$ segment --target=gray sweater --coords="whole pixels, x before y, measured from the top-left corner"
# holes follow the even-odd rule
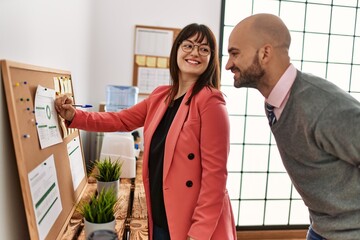
[[[360,239],[360,103],[347,93],[328,81],[321,78],[298,71],[287,103],[280,118],[272,128],[283,163],[294,185],[308,208],[313,228],[317,233],[328,239],[345,240],[350,240]]]

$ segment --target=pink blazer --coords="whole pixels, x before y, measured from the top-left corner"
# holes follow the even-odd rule
[[[207,239],[220,240],[231,240],[236,239],[236,230],[230,201],[226,187],[227,173],[226,167],[229,150],[229,122],[224,99],[221,91],[205,88],[194,97],[189,105],[184,105],[191,92],[186,93],[184,100],[181,104],[170,128],[166,139],[165,148],[163,174],[163,184],[164,200],[171,240],[185,240],[188,235],[197,240]],[[149,221],[149,232],[150,240],[152,239],[152,214],[150,202],[150,195],[148,170],[149,148],[152,137],[167,108],[164,102],[169,89],[168,85],[156,88],[149,97],[131,108],[114,113],[110,112],[86,112],[77,110],[74,118],[70,126],[89,131],[107,132],[112,131],[131,131],[139,127],[144,127],[143,179],[147,202]]]

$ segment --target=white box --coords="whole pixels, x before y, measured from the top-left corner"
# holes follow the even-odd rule
[[[115,132],[111,133],[104,133],[103,141],[101,150],[100,155],[100,160],[110,157],[114,161],[118,160],[123,163],[122,168],[122,172],[119,178],[135,178],[136,174],[136,161],[135,154],[134,141],[133,137],[129,131],[129,133],[119,132]]]

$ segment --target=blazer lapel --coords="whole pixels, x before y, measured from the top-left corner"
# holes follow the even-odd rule
[[[156,111],[152,120],[147,128],[146,137],[144,140],[144,149],[150,149],[150,146],[153,135],[156,129],[164,115],[165,112],[168,106],[164,102],[164,98],[160,98],[162,99],[158,99],[157,101],[161,102],[158,107]],[[144,161],[143,164],[143,169],[146,169],[146,171],[143,171],[143,175],[144,179],[147,179],[148,177],[148,161]],[[145,151],[147,154],[147,156],[144,156],[143,159],[149,159],[149,155],[148,157],[150,151]]]
[[[184,97],[169,130],[167,136],[165,144],[164,160],[163,173],[163,182],[166,178],[168,173],[174,156],[175,146],[181,130],[186,119],[189,111],[189,105],[185,105],[185,103],[190,95],[192,89],[189,89]]]

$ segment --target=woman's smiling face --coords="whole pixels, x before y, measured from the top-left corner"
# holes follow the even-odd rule
[[[197,36],[198,35],[194,35],[181,43],[178,49],[177,56],[177,60],[178,66],[180,70],[180,75],[185,81],[187,77],[188,78],[197,78],[207,69],[210,59],[211,51],[206,38],[203,39],[202,42],[196,42]],[[207,56],[203,56],[207,54]]]

